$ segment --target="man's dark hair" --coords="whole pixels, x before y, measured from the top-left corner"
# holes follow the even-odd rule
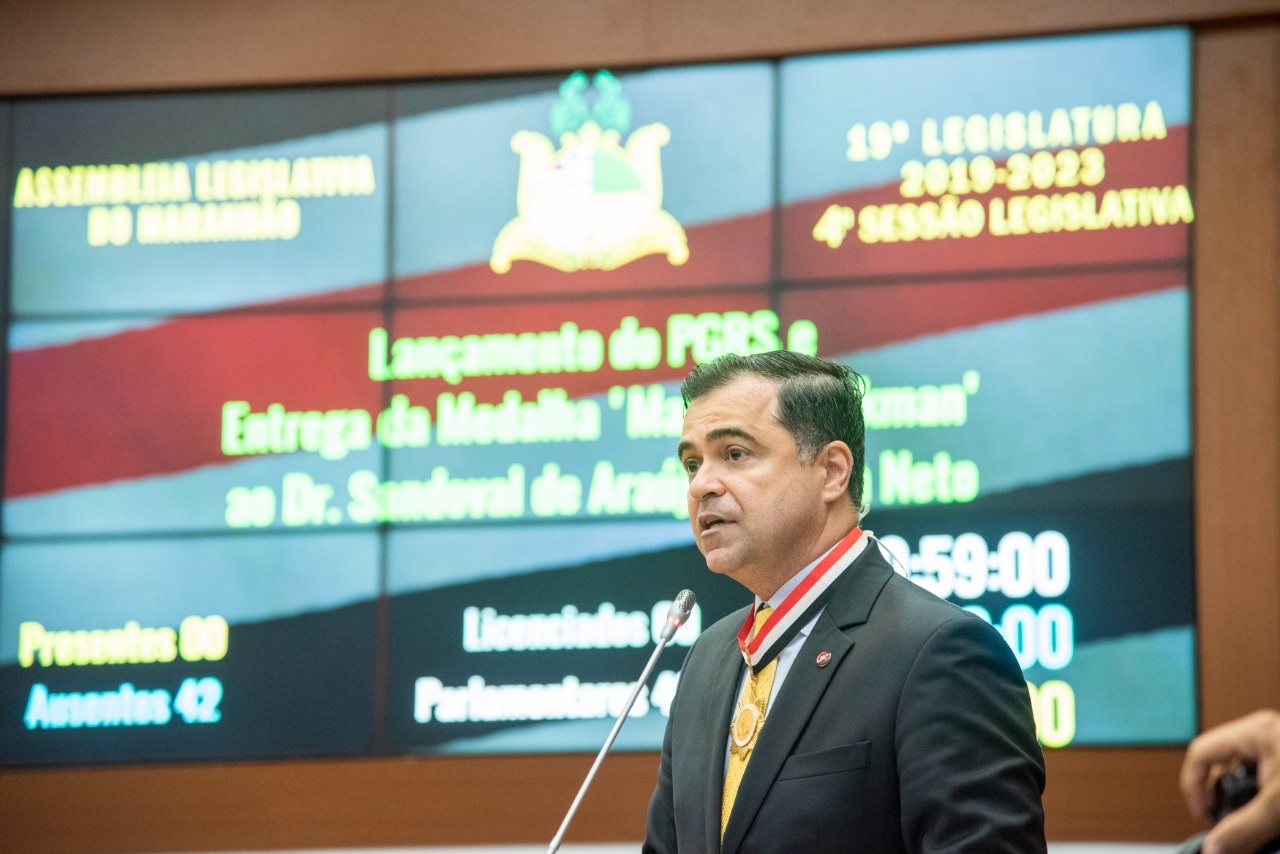
[[[744,356],[729,354],[696,366],[680,386],[685,408],[693,401],[746,375],[757,376],[778,382],[777,420],[791,435],[801,458],[811,460],[831,441],[842,440],[852,451],[853,463],[848,489],[855,508],[860,508],[865,455],[862,401],[864,382],[860,375],[840,364],[789,351],[774,351]]]

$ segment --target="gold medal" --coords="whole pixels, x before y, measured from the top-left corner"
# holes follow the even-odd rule
[[[734,745],[739,748],[746,748],[752,741],[758,728],[760,720],[759,711],[752,702],[739,707],[732,724],[732,737]]]

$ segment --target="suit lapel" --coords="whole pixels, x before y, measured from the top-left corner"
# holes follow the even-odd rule
[[[868,620],[873,606],[880,593],[894,571],[881,555],[877,541],[872,539],[864,551],[839,580],[824,613],[829,614],[836,626],[843,629],[864,623]]]
[[[793,663],[766,716],[766,720],[738,791],[731,820],[726,829],[722,850],[726,854],[737,850],[782,768],[843,660],[855,645],[843,630],[866,621],[872,606],[892,571],[882,559],[874,540],[835,584],[830,598]],[[817,667],[816,658],[820,652],[829,652],[832,657],[825,667]]]

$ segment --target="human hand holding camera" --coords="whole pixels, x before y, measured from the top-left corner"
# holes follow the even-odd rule
[[[1204,838],[1201,849],[1204,854],[1252,854],[1280,849],[1280,711],[1261,710],[1203,733],[1190,744],[1180,773],[1180,786],[1193,817],[1217,822]],[[1254,774],[1256,778],[1256,795],[1254,791]]]

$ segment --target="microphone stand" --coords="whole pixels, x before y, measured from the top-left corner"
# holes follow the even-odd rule
[[[671,631],[663,631],[655,648],[604,744],[599,752],[549,847],[547,854],[555,854],[558,850],[569,825],[606,754],[613,744],[625,720],[629,715],[641,689],[645,686],[649,675],[661,653],[674,635],[674,626]],[[688,602],[692,605],[692,593]]]

